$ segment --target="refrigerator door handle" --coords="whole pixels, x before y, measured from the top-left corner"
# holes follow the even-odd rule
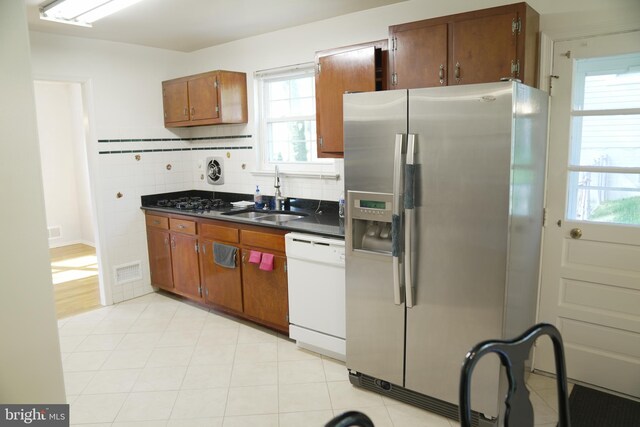
[[[415,152],[416,134],[409,134],[408,137],[404,182],[404,205],[405,215],[404,258],[405,280],[405,296],[406,306],[409,308],[415,306],[414,295],[414,290],[412,278],[412,238],[414,219],[415,197]]]
[[[403,303],[401,288],[401,279],[400,257],[401,253],[400,242],[401,221],[400,220],[400,205],[402,185],[402,152],[404,141],[404,134],[396,134],[395,138],[394,155],[393,190],[393,195],[392,228],[391,232],[392,236],[392,259],[394,304],[398,305]]]

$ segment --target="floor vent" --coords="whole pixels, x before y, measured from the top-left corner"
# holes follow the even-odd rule
[[[142,279],[141,270],[141,265],[140,261],[131,263],[125,264],[115,267],[116,284],[123,284]]]
[[[48,238],[51,239],[60,238],[61,236],[61,227],[59,226],[55,226],[51,227],[48,227]]]

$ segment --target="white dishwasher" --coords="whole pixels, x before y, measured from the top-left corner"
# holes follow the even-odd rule
[[[285,236],[288,271],[289,331],[290,337],[296,340],[299,346],[341,360],[345,360],[345,332],[346,328],[345,313],[345,241],[313,235],[297,233],[290,233]]]

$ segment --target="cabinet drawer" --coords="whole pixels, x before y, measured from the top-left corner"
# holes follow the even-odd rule
[[[170,218],[170,230],[175,231],[182,233],[196,235],[196,225],[195,221],[184,220],[182,219]]]
[[[148,215],[150,214],[146,215],[146,225],[150,227],[154,227],[164,229],[169,229],[168,218],[166,217],[159,216],[155,215]]]
[[[211,239],[234,243],[239,243],[239,229],[209,224],[200,224],[200,236]]]
[[[247,230],[240,230],[241,243],[246,246],[251,246],[275,250],[273,251],[285,252],[285,244],[283,235],[266,233]]]

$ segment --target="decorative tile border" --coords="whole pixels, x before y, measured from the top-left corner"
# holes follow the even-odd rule
[[[118,154],[137,153],[160,152],[185,151],[215,150],[250,150],[254,148],[251,146],[229,146],[223,147],[218,146],[214,147],[204,147],[182,148],[153,149],[126,150],[103,151],[99,151],[99,154]]]
[[[228,136],[214,136],[204,137],[182,138],[160,138],[138,139],[99,139],[97,143],[112,143],[135,142],[158,142],[179,141],[183,141],[187,142],[194,141],[219,140],[238,139],[242,139],[251,138],[253,135],[232,135]]]

